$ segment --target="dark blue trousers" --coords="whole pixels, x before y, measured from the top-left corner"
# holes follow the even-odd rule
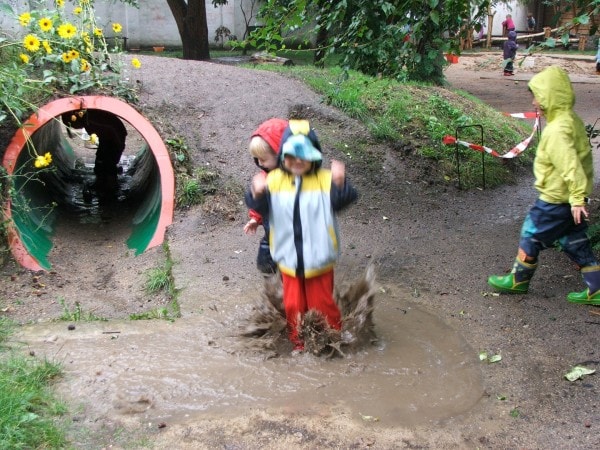
[[[558,247],[568,255],[579,267],[596,266],[598,262],[593,252],[587,233],[588,223],[584,221],[577,226],[572,217],[570,204],[551,204],[538,199],[530,210],[522,226],[519,246],[528,256],[536,259],[541,251],[553,247]]]

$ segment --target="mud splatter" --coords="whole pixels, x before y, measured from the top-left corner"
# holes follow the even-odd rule
[[[342,315],[342,330],[332,329],[319,311],[309,310],[303,317],[300,325],[299,336],[304,340],[306,352],[329,358],[340,356],[344,357],[348,353],[376,342],[377,338],[374,329],[373,316],[376,289],[374,268],[370,265],[361,277],[353,282],[341,293],[336,290],[334,296]],[[281,277],[276,274],[266,278],[261,298],[256,304],[252,314],[242,328],[241,336],[252,339],[249,345],[272,352],[270,356],[279,356],[288,346],[286,321],[283,303]]]

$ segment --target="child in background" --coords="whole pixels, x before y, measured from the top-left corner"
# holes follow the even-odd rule
[[[246,196],[247,205],[264,216],[269,215],[270,237],[269,242],[272,256],[282,274],[283,300],[290,340],[294,346],[294,352],[301,352],[305,348],[298,329],[304,314],[311,309],[321,312],[331,328],[341,330],[341,313],[333,297],[334,287],[334,267],[339,255],[339,235],[335,214],[357,199],[357,193],[353,186],[346,180],[344,163],[332,161],[330,170],[321,168],[322,158],[318,138],[306,120],[290,120],[289,127],[283,135],[280,156],[280,167],[268,173],[266,178],[261,174],[255,175]]]
[[[527,17],[527,30],[529,33],[533,33],[535,31],[536,21],[531,12],[528,12]]]
[[[507,41],[505,42],[503,47],[504,69],[504,76],[510,76],[514,75],[514,65],[513,65],[517,50],[518,46],[516,40],[517,35],[515,31],[509,31]]]
[[[262,173],[265,177],[268,172],[278,167],[279,163],[279,154],[281,139],[284,131],[288,126],[288,120],[273,118],[264,122],[253,132],[249,145],[249,151],[254,160],[256,165],[263,171]],[[244,227],[245,234],[255,234],[258,227],[262,223],[265,233],[259,244],[259,248],[257,258],[257,267],[262,273],[273,274],[276,270],[276,266],[271,257],[268,243],[269,225],[268,220],[263,218],[258,212],[251,209],[249,211],[249,220]]]
[[[503,36],[507,36],[507,35],[510,31],[514,31],[516,30],[514,22],[512,18],[511,14],[507,14],[506,19],[502,22],[503,32]]]

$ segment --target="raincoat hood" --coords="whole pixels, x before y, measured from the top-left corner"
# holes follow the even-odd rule
[[[277,118],[273,118],[267,120],[259,125],[259,127],[252,133],[251,138],[258,136],[265,140],[277,155],[279,154],[283,134],[288,126],[288,122],[289,121]]]
[[[575,95],[569,78],[567,74],[562,68],[555,66],[551,66],[532,77],[528,84],[529,88],[540,105],[548,122],[552,121],[560,111],[564,111],[571,110],[575,103]]]
[[[318,158],[317,154],[322,154],[322,149],[318,138],[315,131],[311,128],[308,120],[290,120],[289,125],[285,130],[281,142],[281,149],[288,148],[287,154],[294,154],[289,144],[294,144],[302,153],[307,155],[305,159],[313,162],[313,170],[321,167],[322,157]],[[279,154],[280,160],[280,164],[283,160],[284,153],[280,150]],[[302,145],[296,146],[300,141]],[[281,163],[281,168],[285,169]]]

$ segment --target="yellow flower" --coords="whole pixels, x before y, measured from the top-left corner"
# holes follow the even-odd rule
[[[116,33],[120,33],[122,30],[122,25],[119,23],[113,23],[112,26],[113,31]]]
[[[103,33],[102,29],[98,28],[95,28],[94,31],[94,35],[100,37],[104,34]]]
[[[40,155],[36,156],[36,158],[34,162],[34,166],[37,168],[41,168],[46,167],[52,162],[52,157],[51,155],[48,151],[44,156]]]
[[[44,40],[42,43],[43,46],[46,51],[47,54],[51,54],[52,53],[52,49],[48,41]]]
[[[81,64],[80,68],[82,72],[86,72],[90,70],[91,68],[91,67],[87,60],[83,59],[81,59]]]
[[[25,54],[20,54],[19,56],[21,60],[24,64],[27,64],[29,61],[29,56]]]
[[[79,58],[80,55],[78,51],[73,49],[71,50],[69,50],[68,54],[70,58],[70,60],[74,60]]]
[[[141,67],[141,63],[139,59],[135,58],[134,57],[131,61],[132,66],[137,69],[139,69]]]
[[[40,47],[40,42],[38,38],[34,35],[30,34],[24,37],[23,44],[25,48],[25,49],[31,52],[36,52]]]
[[[97,144],[98,142],[98,136],[94,133],[92,133],[89,140],[91,144]]]
[[[69,54],[70,53],[65,52],[63,53],[62,53],[61,57],[64,63],[70,63],[72,59]]]
[[[31,19],[31,16],[29,12],[24,12],[26,13],[22,13],[19,17],[19,21],[20,25],[25,27],[26,26],[30,23]]]
[[[69,39],[73,38],[76,34],[77,30],[75,26],[70,23],[66,22],[66,23],[60,25],[58,29],[58,32],[59,36],[65,39]]]
[[[60,8],[62,8],[64,5],[64,0],[55,0],[56,6]]]
[[[81,14],[82,10],[82,8],[78,6],[73,9],[73,14],[77,15]]]
[[[53,24],[51,19],[47,18],[41,18],[38,22],[39,25],[41,30],[45,32],[50,31],[52,27]]]

